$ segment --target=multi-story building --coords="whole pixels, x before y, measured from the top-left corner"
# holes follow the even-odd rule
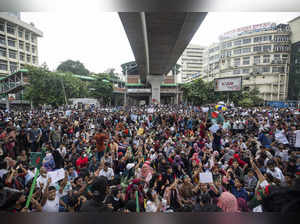
[[[290,35],[291,43],[291,54],[290,67],[289,80],[289,84],[288,99],[291,100],[300,100],[300,16],[296,18],[295,18],[289,22],[289,24],[291,31],[291,37]]]
[[[205,67],[205,74],[202,78],[206,81],[211,81],[216,78],[230,77],[235,76],[242,76],[244,90],[256,88],[260,91],[260,96],[265,100],[286,100],[288,91],[288,80],[291,44],[290,43],[290,29],[288,24],[263,23],[263,24],[253,25],[240,28],[226,33],[219,37],[220,42],[209,47],[206,53],[208,58]]]
[[[200,76],[203,72],[204,57],[205,47],[197,45],[191,44],[185,49],[185,50],[182,55],[180,61],[181,59],[181,64],[182,68],[181,73],[181,78],[183,83],[188,82]]]
[[[0,15],[0,75],[7,75],[12,73],[18,70],[23,68],[25,64],[34,65],[38,65],[38,37],[42,37],[42,32],[36,28],[35,28],[33,24],[28,24],[20,20],[20,14],[16,13],[2,12]]]

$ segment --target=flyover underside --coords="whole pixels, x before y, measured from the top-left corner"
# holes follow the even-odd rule
[[[163,75],[169,72],[175,64],[190,41],[204,19],[207,13],[205,12],[199,12],[193,13],[189,12],[167,13],[143,13],[128,12],[124,13],[118,13],[122,22],[136,60],[141,78],[141,81],[145,83],[147,75]]]

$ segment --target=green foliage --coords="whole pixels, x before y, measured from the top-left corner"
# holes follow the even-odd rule
[[[99,100],[102,100],[104,104],[109,104],[107,103],[111,100],[113,93],[113,86],[111,81],[111,78],[109,74],[101,73],[103,74],[96,74],[97,79],[89,85],[91,96]]]
[[[198,79],[191,82],[183,85],[182,88],[183,92],[183,96],[186,101],[195,105],[202,105],[204,104],[215,103],[219,101],[224,101],[226,102],[228,98],[236,105],[253,106],[262,104],[263,100],[258,97],[259,92],[256,88],[250,91],[229,92],[225,93],[221,92],[214,92],[214,82],[205,82],[201,79]]]
[[[89,70],[87,70],[83,64],[79,61],[68,60],[63,62],[57,67],[57,71],[66,72],[70,72],[74,74],[86,76],[90,74]]]
[[[32,101],[35,106],[46,104],[51,105],[55,107],[65,104],[65,93],[67,98],[88,97],[88,84],[81,80],[77,78],[73,77],[71,73],[61,74],[62,73],[51,72],[45,67],[35,67],[27,66],[29,79],[29,85],[25,89],[24,95],[26,99]],[[66,92],[62,91],[64,86],[65,91]]]
[[[245,98],[239,101],[239,105],[243,107],[251,107],[253,104],[253,102],[251,98]]]

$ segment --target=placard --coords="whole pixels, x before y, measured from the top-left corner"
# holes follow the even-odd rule
[[[53,171],[51,171],[46,174],[48,174],[48,178],[52,177],[51,178],[51,183],[55,183],[63,179],[64,179],[65,175],[65,172],[63,168]]]
[[[204,173],[199,173],[199,179],[200,183],[213,183],[213,179],[212,174],[211,172],[202,172]]]
[[[209,107],[202,107],[202,111],[205,113],[209,111]]]
[[[296,148],[300,148],[300,130],[297,130],[296,133],[296,139],[295,146]]]

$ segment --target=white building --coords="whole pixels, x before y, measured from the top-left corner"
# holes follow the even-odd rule
[[[243,88],[246,90],[256,88],[260,91],[261,97],[265,100],[284,100],[287,98],[288,86],[288,79],[290,56],[290,30],[287,24],[263,23],[264,24],[253,25],[240,28],[228,32],[220,36],[220,42],[209,47],[206,53],[207,57],[207,62],[205,66],[205,75],[201,77],[206,81],[211,81],[216,78],[239,76],[243,76]]]
[[[23,68],[25,64],[34,65],[38,65],[38,37],[42,37],[42,32],[36,28],[35,28],[33,24],[28,24],[20,20],[19,13],[0,12],[0,75],[7,75],[12,73],[18,70]]]
[[[204,57],[205,47],[197,45],[191,44],[185,49],[185,50],[182,55],[180,61],[181,59],[181,81],[184,83],[188,82],[200,76],[203,72]]]

